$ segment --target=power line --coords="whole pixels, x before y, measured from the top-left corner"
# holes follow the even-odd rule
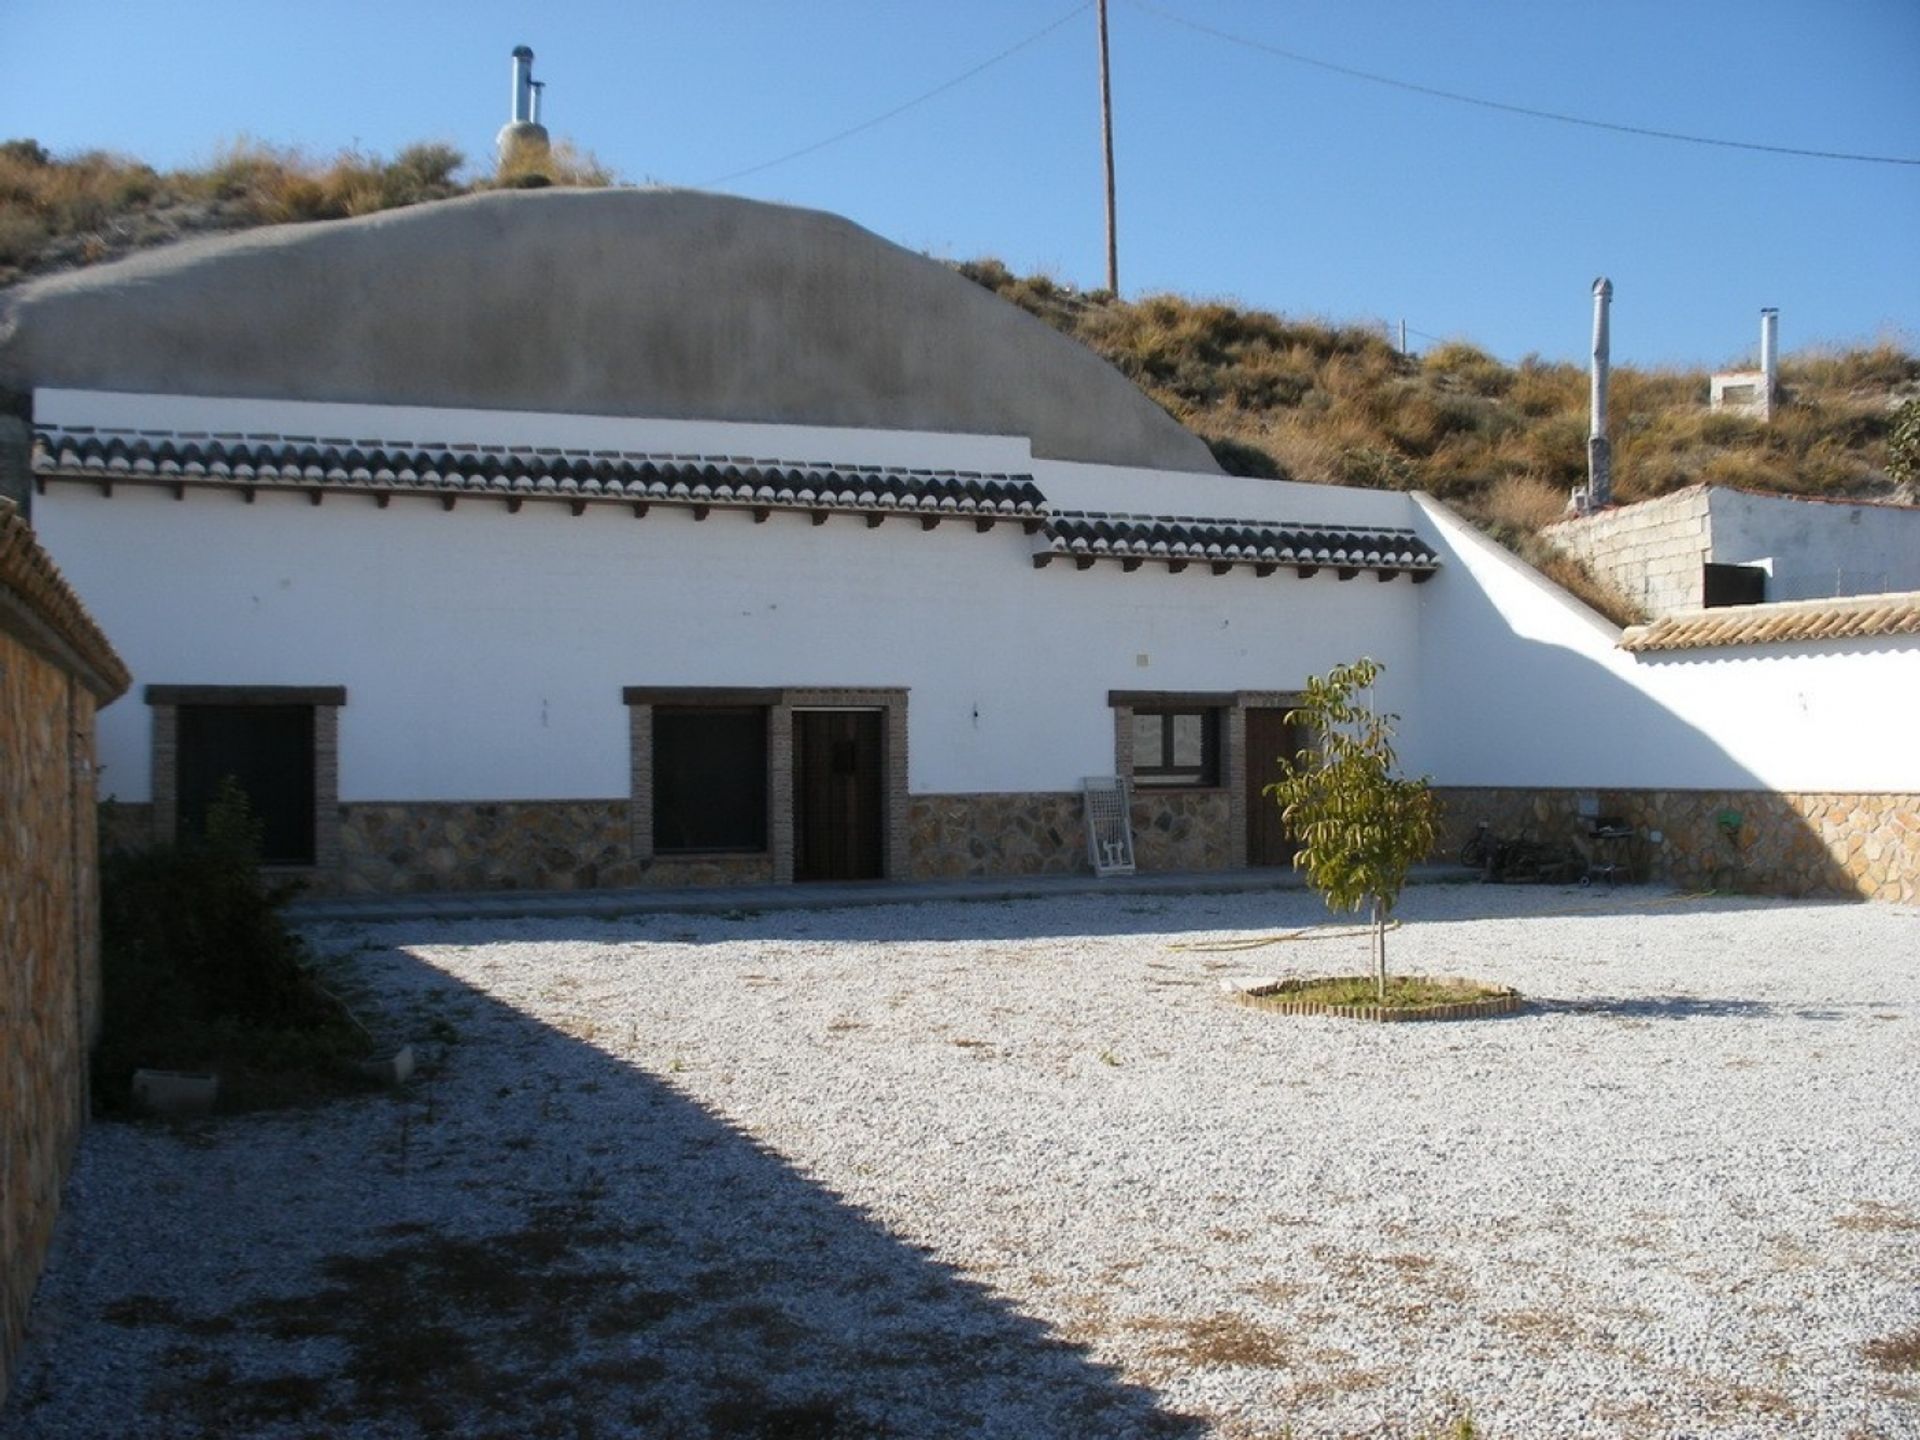
[[[801,158],[869,130],[953,89],[1047,37],[1090,8],[1095,0],[1084,0],[1058,18],[1014,44],[932,88],[875,116],[814,142],[755,165],[731,172],[706,183],[700,188],[713,188]]]
[[[1525,117],[1647,138],[1804,158],[1920,167],[1920,158],[1819,150],[1702,136],[1600,120],[1502,102],[1428,86],[1331,62],[1207,25],[1141,0],[1131,0],[1134,8],[1171,23],[1220,40],[1306,66],[1405,91]]]

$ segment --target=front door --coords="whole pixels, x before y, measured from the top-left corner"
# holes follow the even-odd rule
[[[796,881],[872,879],[883,875],[883,712],[876,710],[848,711],[797,711],[793,712],[795,877]]]
[[[1292,758],[1299,745],[1294,728],[1285,723],[1285,709],[1274,707],[1251,707],[1245,711],[1246,769],[1247,861],[1253,867],[1290,865],[1296,847],[1282,825],[1279,804],[1263,789],[1281,776],[1280,757]]]

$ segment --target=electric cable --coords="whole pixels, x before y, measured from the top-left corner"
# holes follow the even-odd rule
[[[1296,63],[1367,82],[1463,104],[1531,118],[1646,138],[1802,158],[1889,165],[1920,166],[1920,158],[1812,149],[1703,136],[1589,118],[1468,95],[1331,62],[1193,20],[1143,0],[1129,0],[1135,9],[1210,37]]]
[[[814,142],[755,165],[733,171],[705,183],[701,188],[711,189],[806,156],[876,127],[901,114],[953,89],[1047,37],[1090,8],[1095,0],[1084,0],[1041,29],[944,82],[875,116]]]

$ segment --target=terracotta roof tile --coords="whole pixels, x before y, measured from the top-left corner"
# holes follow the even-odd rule
[[[1920,592],[1913,592],[1728,607],[1670,615],[1643,625],[1628,627],[1618,644],[1632,653],[1837,640],[1920,633]]]

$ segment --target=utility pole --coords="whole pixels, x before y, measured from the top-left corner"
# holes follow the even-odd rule
[[[1103,143],[1105,168],[1106,228],[1106,289],[1117,297],[1119,292],[1117,252],[1115,186],[1109,58],[1107,0],[1098,0],[1098,19]]]

